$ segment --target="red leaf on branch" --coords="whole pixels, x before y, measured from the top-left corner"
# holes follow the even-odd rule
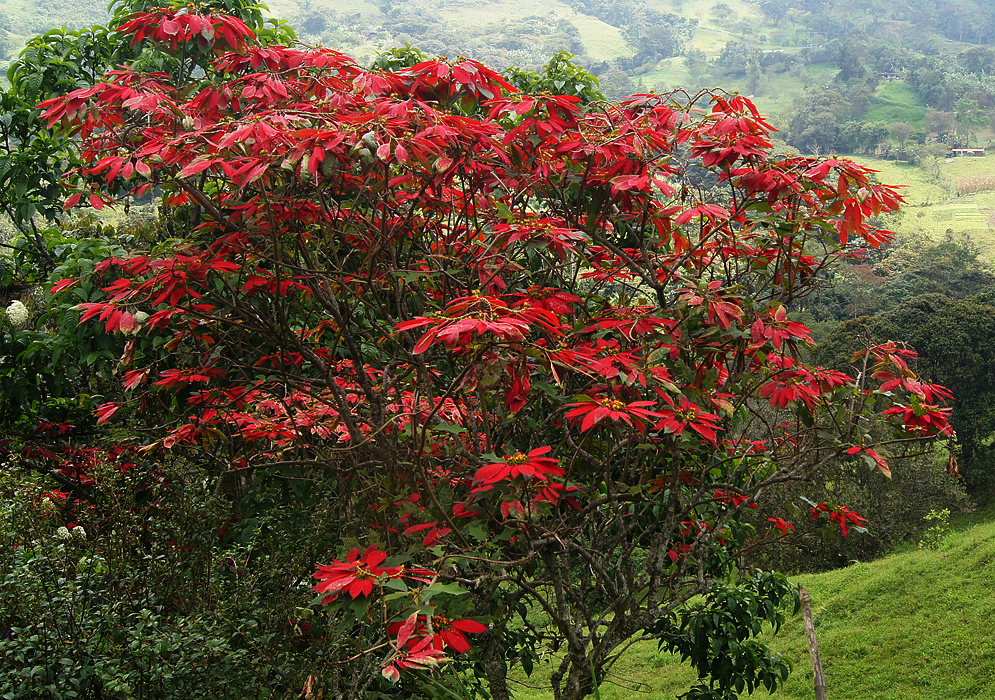
[[[396,578],[401,575],[404,567],[385,567],[381,565],[388,556],[373,544],[360,555],[358,548],[351,549],[345,562],[335,559],[332,564],[318,567],[313,577],[320,581],[313,588],[316,592],[327,594],[321,603],[326,604],[332,602],[343,589],[354,599],[361,596],[369,596],[378,580]]]
[[[97,417],[97,425],[102,424],[109,421],[123,405],[123,404],[116,402],[107,402],[97,407],[94,412]]]

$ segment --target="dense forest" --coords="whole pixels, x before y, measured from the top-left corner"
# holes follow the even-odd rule
[[[13,3],[0,14],[0,56],[9,68],[0,98],[0,208],[5,219],[0,291],[0,698],[512,698],[516,682],[542,666],[555,700],[596,695],[634,639],[648,640],[694,667],[687,699],[727,700],[784,684],[790,666],[759,635],[781,626],[799,597],[782,573],[829,570],[935,537],[951,517],[993,500],[995,283],[990,242],[957,234],[953,201],[987,203],[995,188],[987,155],[973,172],[951,149],[987,145],[995,132],[995,2],[923,4],[568,0],[537,10],[530,2],[304,2],[264,8],[237,0],[170,7],[128,0],[102,6]],[[922,176],[923,189],[903,194],[887,173]],[[990,231],[995,205],[979,210],[978,230]]]

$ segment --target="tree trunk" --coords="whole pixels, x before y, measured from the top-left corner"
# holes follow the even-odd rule
[[[507,685],[507,667],[501,653],[498,632],[492,629],[478,635],[479,649],[482,659],[492,700],[512,700]]]

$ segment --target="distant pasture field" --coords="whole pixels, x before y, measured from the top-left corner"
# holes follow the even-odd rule
[[[896,80],[883,84],[871,98],[871,107],[862,117],[868,121],[889,123],[904,122],[918,128],[923,128],[926,108],[921,99],[904,81]]]
[[[989,154],[982,158],[966,158],[940,159],[918,167],[903,163],[874,158],[854,157],[858,162],[881,172],[876,176],[881,182],[905,186],[901,192],[907,203],[899,213],[886,219],[885,226],[899,233],[921,230],[938,240],[948,234],[958,238],[966,236],[980,249],[980,257],[989,262],[995,262],[995,190],[961,196],[957,196],[957,183],[972,178],[995,175],[995,155]]]

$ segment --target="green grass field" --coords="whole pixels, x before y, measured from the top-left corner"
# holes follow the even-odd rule
[[[795,579],[810,591],[829,698],[833,700],[989,700],[995,697],[995,628],[990,624],[992,604],[995,600],[995,511],[962,521],[936,550],[913,550],[823,574],[801,576]],[[615,669],[615,677],[600,687],[602,700],[636,699],[668,700],[685,691],[694,680],[694,674],[671,655],[657,652],[655,643],[638,643]],[[786,686],[772,697],[784,700],[810,700],[813,696],[812,677],[801,617],[796,615],[769,644],[792,661],[795,669]],[[521,700],[547,700],[552,694],[545,684],[549,671],[545,667],[530,679],[520,677],[515,696]],[[769,695],[761,690],[754,697],[765,698]]]
[[[889,124],[897,122],[906,122],[913,126],[922,128],[926,112],[926,108],[919,96],[903,81],[898,80],[885,83],[871,99],[871,108],[863,115],[863,119],[874,122],[884,122]]]
[[[919,168],[908,164],[871,158],[854,157],[858,162],[879,171],[877,177],[881,182],[903,186],[902,193],[907,205],[896,215],[887,217],[884,226],[899,233],[923,230],[937,240],[949,234],[957,238],[967,236],[980,250],[981,258],[990,262],[995,261],[995,192],[986,192],[960,197],[956,195],[956,182],[978,175],[995,174],[995,154],[981,158],[964,158],[942,159]]]

